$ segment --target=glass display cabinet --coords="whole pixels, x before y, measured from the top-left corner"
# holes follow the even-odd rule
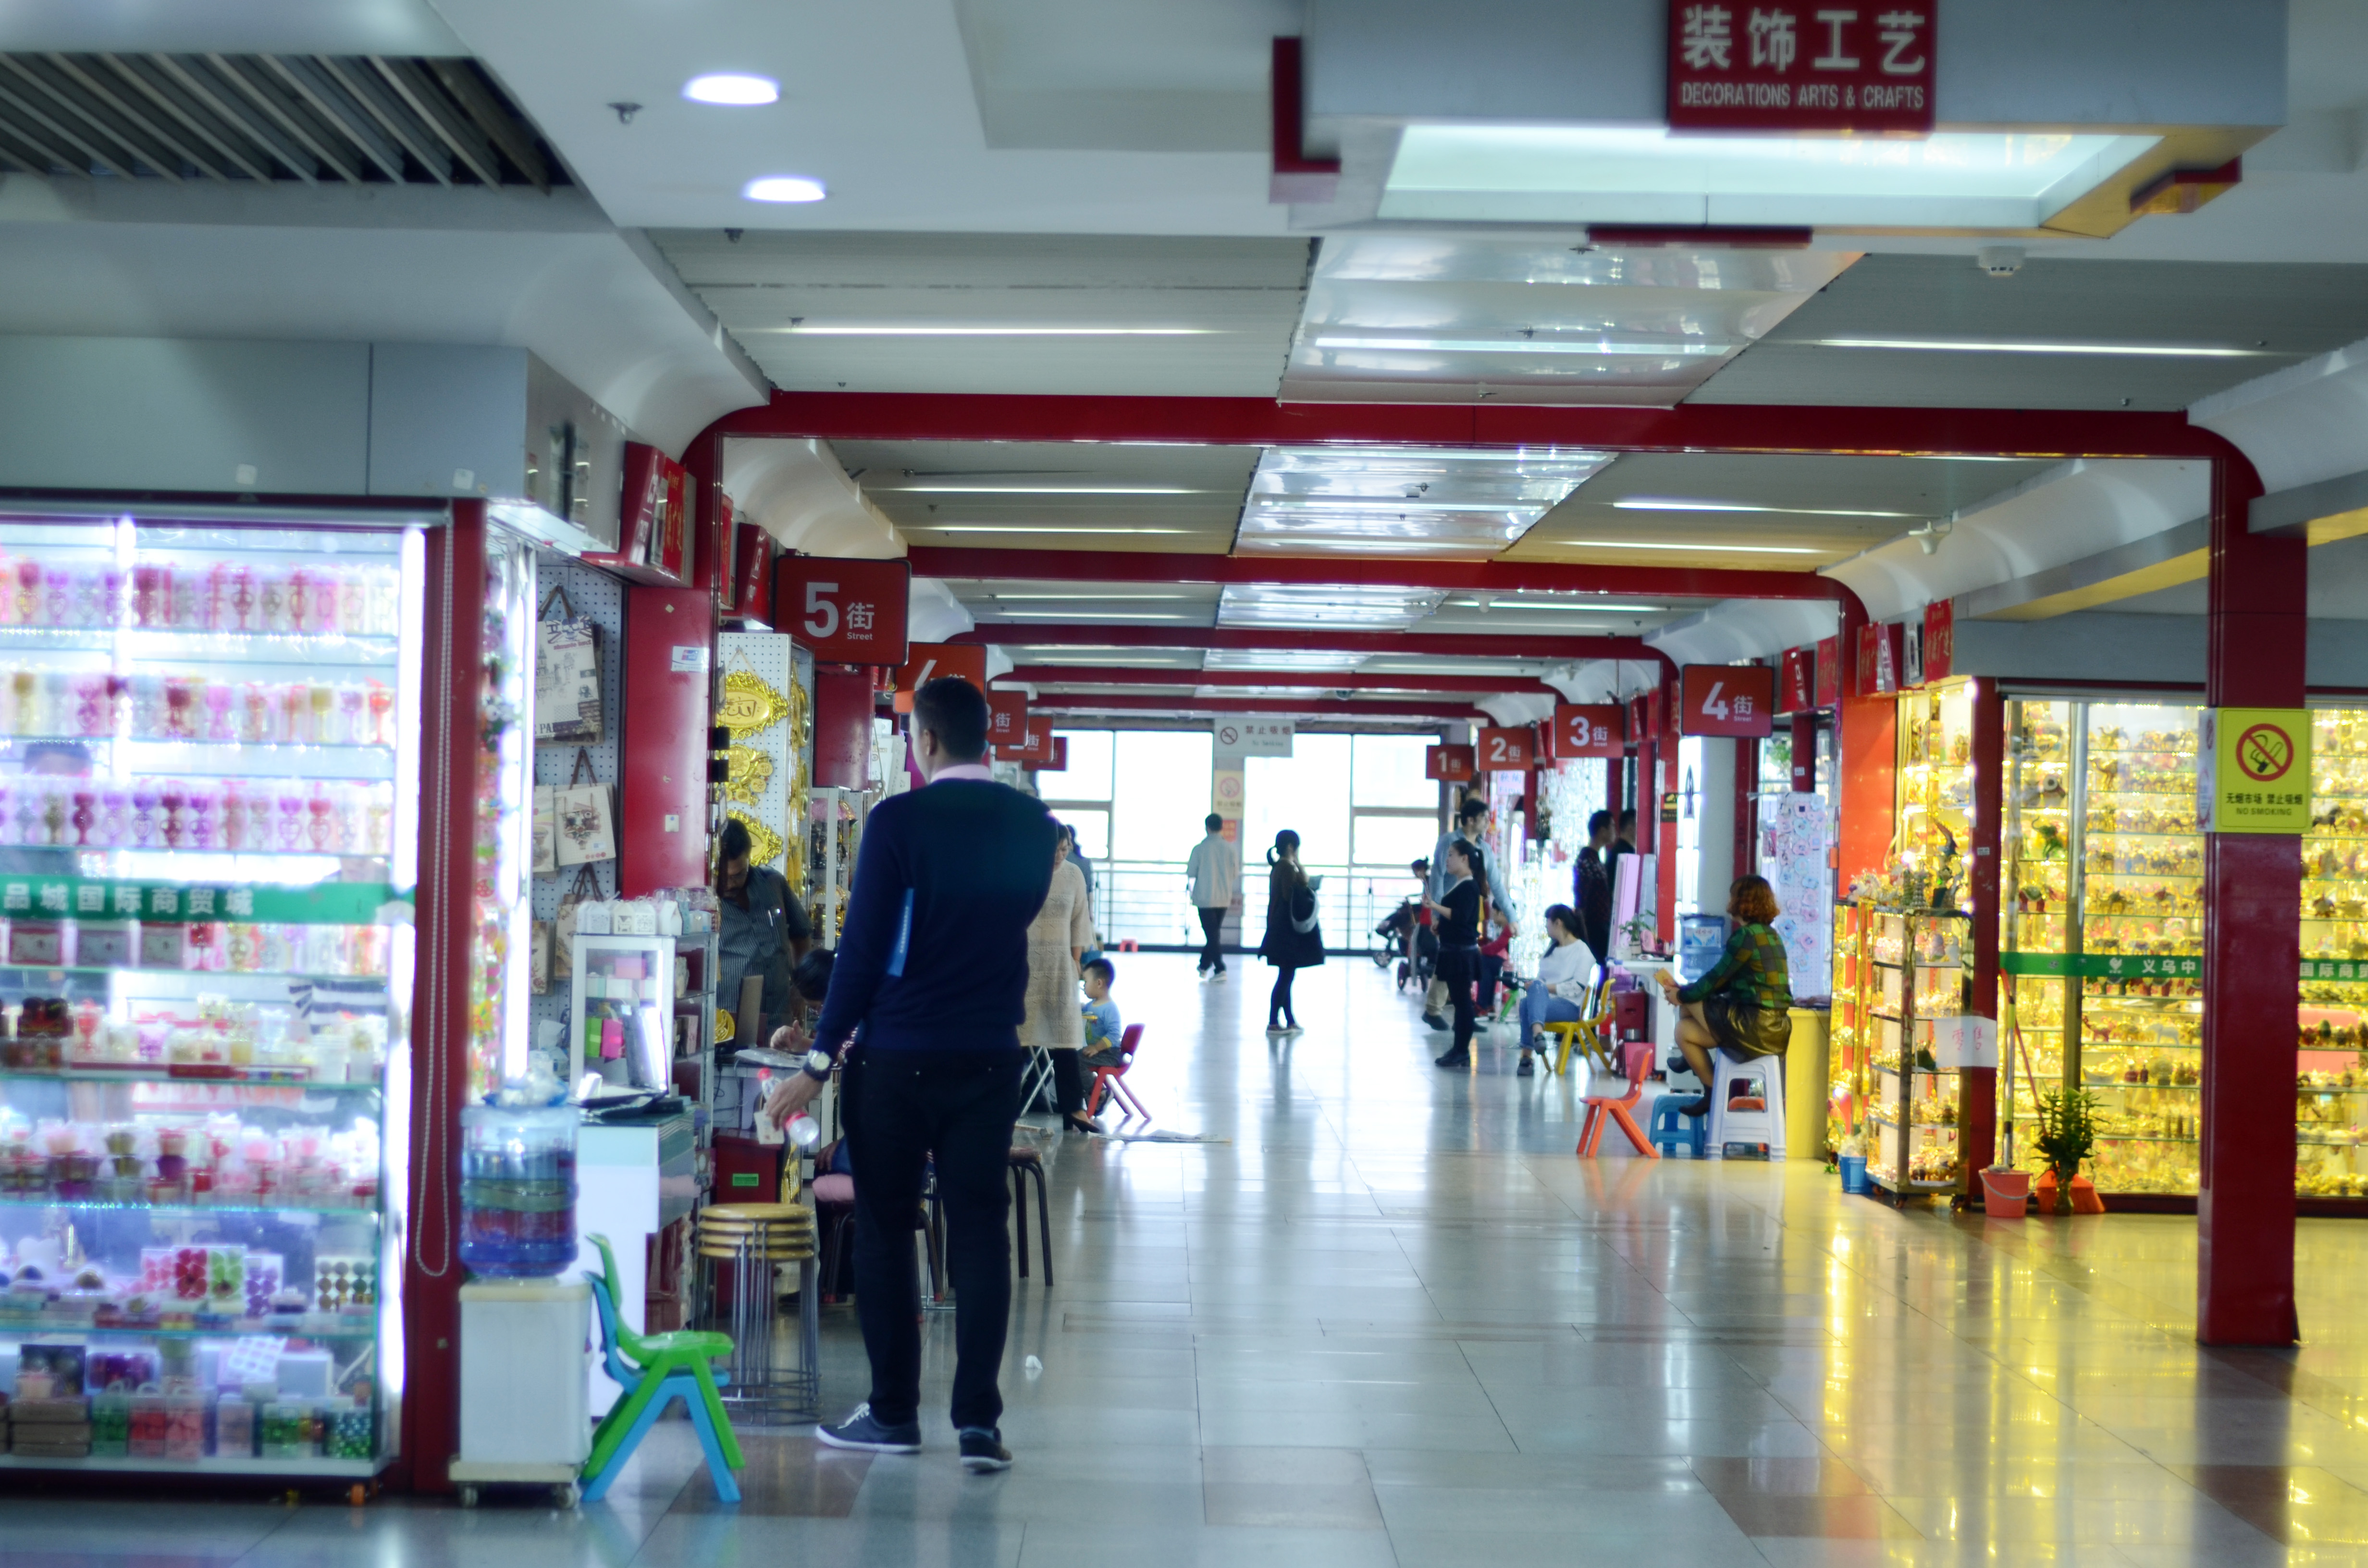
[[[17,517],[0,519],[0,1387],[6,1466],[200,1470],[368,1479],[392,1457],[401,1361],[401,1259],[413,954],[409,914],[417,866],[425,529],[418,525],[152,523],[130,518]]]

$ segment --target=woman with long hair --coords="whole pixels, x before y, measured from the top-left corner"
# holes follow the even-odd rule
[[[1726,913],[1735,926],[1723,954],[1711,970],[1691,984],[1680,986],[1673,974],[1664,969],[1656,977],[1667,998],[1680,1008],[1676,1040],[1690,1067],[1711,1092],[1716,1084],[1712,1051],[1723,1051],[1735,1059],[1783,1054],[1789,1045],[1791,1003],[1788,954],[1781,937],[1771,926],[1780,911],[1770,884],[1762,877],[1748,874],[1732,881]],[[1711,1104],[1707,1093],[1683,1108],[1684,1115],[1702,1116]]]
[[[1300,837],[1293,830],[1280,830],[1266,858],[1270,869],[1266,926],[1259,954],[1279,971],[1269,999],[1269,1035],[1295,1036],[1301,1032],[1292,1005],[1292,985],[1297,970],[1322,964],[1326,955],[1314,891],[1299,861]]]
[[[1028,931],[1029,979],[1020,1039],[1025,1049],[1048,1051],[1053,1070],[1056,1107],[1067,1129],[1080,1133],[1100,1131],[1084,1113],[1083,1074],[1078,1058],[1085,1042],[1078,988],[1079,962],[1093,940],[1087,885],[1078,867],[1067,858],[1068,838],[1060,836],[1055,839],[1053,869],[1046,899]]]
[[[1485,858],[1467,838],[1456,837],[1444,853],[1447,887],[1441,897],[1429,903],[1438,918],[1438,978],[1446,985],[1452,1016],[1452,1042],[1449,1051],[1434,1060],[1436,1065],[1459,1071],[1471,1065],[1470,1045],[1476,1027],[1473,992],[1481,973],[1480,936],[1489,900]]]

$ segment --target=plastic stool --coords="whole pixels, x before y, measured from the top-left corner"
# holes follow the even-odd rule
[[[1708,1116],[1691,1118],[1681,1115],[1681,1108],[1691,1103],[1696,1096],[1679,1094],[1663,1094],[1652,1102],[1650,1139],[1656,1148],[1672,1156],[1679,1146],[1685,1146],[1695,1160],[1706,1159],[1709,1143]]]
[[[1738,1157],[1763,1157],[1776,1162],[1787,1158],[1782,1056],[1759,1056],[1737,1059],[1722,1049],[1712,1053],[1715,1075],[1707,1120],[1709,1157],[1722,1159],[1732,1146]]]

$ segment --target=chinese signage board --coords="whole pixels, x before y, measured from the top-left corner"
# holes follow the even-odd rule
[[[1468,745],[1435,744],[1426,748],[1425,777],[1432,780],[1452,783],[1468,783],[1475,777],[1476,770],[1474,748]]]
[[[1266,720],[1245,718],[1221,718],[1212,722],[1216,756],[1265,756],[1286,757],[1292,756],[1293,722],[1289,720]]]
[[[1068,736],[1054,734],[1050,741],[1050,753],[1048,760],[1037,771],[1065,772],[1068,767]]]
[[[996,690],[988,693],[989,716],[988,743],[1009,756],[1008,748],[1024,742],[1029,723],[1027,699],[1024,693]]]
[[[1816,698],[1816,662],[1812,649],[1804,647],[1784,650],[1779,668],[1777,712],[1785,715],[1811,711],[1819,706]]]
[[[1822,640],[1816,644],[1815,657],[1816,707],[1829,708],[1838,705],[1840,695],[1842,662],[1841,639],[1838,636]]]
[[[1479,768],[1483,771],[1526,771],[1536,766],[1534,738],[1530,729],[1484,726],[1477,731],[1476,744]]]
[[[1767,665],[1687,665],[1681,672],[1680,734],[1690,735],[1758,738],[1772,733],[1776,672]]]
[[[1927,683],[1949,678],[1953,672],[1953,600],[1943,598],[1928,605],[1925,610],[1922,631],[1922,656],[1923,678]]]
[[[921,685],[939,678],[956,676],[971,682],[983,692],[986,690],[985,649],[978,645],[938,644],[913,644],[906,660],[895,672],[893,705],[895,711],[902,713],[912,711],[914,695]]]
[[[904,560],[867,560],[788,556],[779,562],[775,574],[772,627],[795,638],[818,662],[894,667],[906,663],[910,565]],[[984,651],[980,652],[979,680],[984,685]]]
[[[2203,832],[2232,834],[2300,834],[2309,827],[2312,727],[2308,711],[2304,710],[2218,708],[2204,710],[2199,746],[2199,808]]]
[[[1859,631],[1856,694],[1861,697],[1896,693],[1899,689],[1903,648],[1902,628],[1898,624],[1863,625]]]
[[[1679,132],[1840,133],[1927,136],[1934,130],[1936,0],[1875,0],[1847,6],[1670,0],[1667,120]]]
[[[1557,702],[1552,723],[1553,751],[1556,760],[1578,758],[1619,758],[1624,755],[1624,712],[1618,704],[1579,705]]]
[[[1032,770],[1051,760],[1053,738],[1049,722],[1029,721],[1023,724],[1023,732],[1017,740],[996,743],[996,751],[1000,759],[1018,762]]]
[[[52,920],[136,920],[153,923],[263,922],[280,924],[370,925],[394,915],[390,906],[408,899],[384,883],[323,882],[310,885],[199,886],[42,876],[0,878],[0,915],[16,923]]]

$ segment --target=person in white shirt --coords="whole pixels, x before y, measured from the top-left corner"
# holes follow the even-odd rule
[[[1190,852],[1186,869],[1188,890],[1197,912],[1205,939],[1195,971],[1202,977],[1223,977],[1226,974],[1222,938],[1224,922],[1229,911],[1240,902],[1240,869],[1237,849],[1223,836],[1224,819],[1213,812],[1203,820],[1206,835]]]
[[[1544,1022],[1577,1021],[1584,1016],[1581,1005],[1596,960],[1590,948],[1578,937],[1579,918],[1570,906],[1554,903],[1544,912],[1544,923],[1551,944],[1540,959],[1536,979],[1523,990],[1520,1006],[1521,1053],[1516,1075],[1533,1075],[1532,1055],[1538,1026]]]

